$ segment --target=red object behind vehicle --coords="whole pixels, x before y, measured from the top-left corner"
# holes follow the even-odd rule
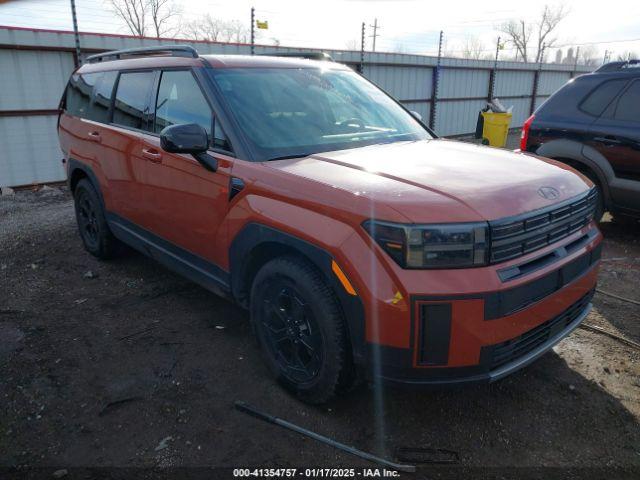
[[[535,118],[535,115],[531,115],[524,123],[521,135],[520,148],[522,152],[526,151],[527,147],[528,138],[530,129],[532,123]]]

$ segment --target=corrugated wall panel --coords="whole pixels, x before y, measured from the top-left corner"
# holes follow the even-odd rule
[[[552,94],[570,80],[570,73],[564,72],[547,72],[541,71],[540,74],[538,86],[538,94],[543,95],[548,95]]]
[[[411,67],[400,67],[372,65],[373,66],[365,66],[363,75],[398,100],[429,99],[431,94],[432,78],[431,68]]]
[[[438,98],[452,98],[485,97],[488,95],[489,70],[453,69],[441,68]]]
[[[437,109],[435,132],[439,135],[444,136],[471,133],[475,132],[478,112],[486,105],[486,100],[467,100],[463,101],[451,101],[439,103]]]
[[[61,162],[62,154],[59,148],[56,128],[57,116],[8,117],[0,117],[0,145],[2,145],[2,152],[0,156],[0,185],[12,185],[10,186],[65,180],[65,174]]]
[[[12,50],[0,50],[0,86],[0,110],[51,109],[56,109],[73,66],[73,58],[70,53],[62,52],[47,52]]]
[[[496,80],[494,94],[498,98],[506,96],[531,95],[534,77],[534,72],[520,71],[498,71],[496,75]]]

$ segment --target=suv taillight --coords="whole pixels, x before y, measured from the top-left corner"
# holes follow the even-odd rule
[[[527,144],[531,125],[536,115],[532,115],[524,122],[521,135],[520,148],[523,152],[527,150]]]

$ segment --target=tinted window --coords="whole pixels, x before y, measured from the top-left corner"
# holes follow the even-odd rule
[[[142,129],[146,126],[145,119],[148,112],[148,97],[154,78],[154,72],[135,72],[133,73],[121,73],[119,80],[114,104],[113,123],[138,129]]]
[[[625,91],[618,101],[614,117],[616,120],[627,121],[640,122],[640,81],[636,81]]]
[[[156,104],[155,129],[157,134],[165,127],[176,124],[196,123],[204,127],[211,139],[213,118],[211,109],[191,72],[187,71],[166,71],[162,73]]]
[[[66,111],[70,114],[85,118],[88,114],[91,96],[93,88],[101,73],[85,74],[81,75],[77,74],[72,75],[67,88],[66,101]]]
[[[603,113],[605,109],[622,89],[626,83],[626,80],[612,80],[603,83],[590,93],[581,104],[580,108],[587,113],[594,116],[599,116]]]
[[[117,71],[111,71],[102,73],[94,86],[92,99],[90,104],[88,117],[89,119],[104,123],[109,123],[109,110],[113,89],[118,73]]]

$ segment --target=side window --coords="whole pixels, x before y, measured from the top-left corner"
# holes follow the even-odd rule
[[[156,102],[155,123],[155,132],[160,133],[165,127],[176,124],[195,123],[201,125],[207,132],[210,139],[212,135],[213,114],[198,84],[190,71],[164,71],[161,78]]]
[[[113,123],[124,126],[139,129],[145,128],[145,119],[148,114],[148,96],[154,80],[155,72],[133,72],[129,73],[125,72],[121,73],[119,78],[114,105],[113,118]]]
[[[640,122],[640,81],[635,81],[622,95],[619,99],[617,105],[614,116],[615,120],[636,122]]]
[[[91,102],[89,109],[89,118],[98,122],[105,123],[109,123],[109,111],[113,89],[118,73],[117,71],[109,71],[103,73],[94,87]]]
[[[620,79],[618,80],[611,80],[603,83],[590,93],[582,102],[580,106],[580,109],[593,116],[600,116],[625,85],[628,80]]]
[[[66,111],[70,114],[84,118],[88,117],[89,108],[93,87],[102,73],[95,73],[91,74],[76,74],[72,75],[67,88],[66,101]]]

